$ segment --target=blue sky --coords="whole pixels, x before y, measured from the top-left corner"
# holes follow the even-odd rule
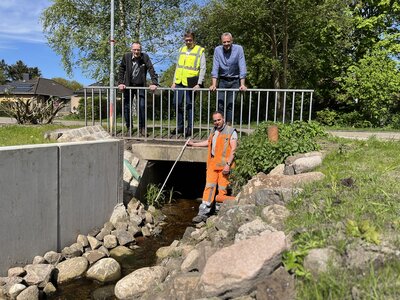
[[[75,80],[85,85],[93,83],[93,80],[84,76],[79,69],[75,70],[72,78],[68,77],[63,69],[60,57],[52,51],[46,42],[39,19],[41,12],[46,8],[51,5],[51,1],[45,0],[0,0],[0,59],[4,59],[7,64],[14,64],[17,60],[21,60],[29,67],[38,67],[42,73],[42,77],[48,78],[61,77],[71,80]]]

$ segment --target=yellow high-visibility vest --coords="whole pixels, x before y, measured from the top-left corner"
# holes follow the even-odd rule
[[[185,85],[183,86],[188,86],[187,78],[194,77],[199,75],[200,65],[200,59],[205,49],[197,45],[195,45],[192,49],[188,49],[186,45],[180,48],[179,53],[175,76],[175,83]]]

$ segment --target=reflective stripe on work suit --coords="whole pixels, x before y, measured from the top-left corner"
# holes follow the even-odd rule
[[[230,145],[231,137],[235,129],[229,126],[225,126],[223,130],[219,134],[216,140],[215,151],[214,156],[212,156],[212,140],[215,133],[215,129],[212,131],[208,140],[207,176],[205,188],[203,194],[203,204],[210,206],[214,200],[217,186],[218,186],[218,195],[216,199],[219,203],[229,199],[234,199],[234,197],[227,196],[227,188],[229,184],[229,174],[222,174],[222,171],[226,164],[231,153],[231,149]]]
[[[186,45],[179,49],[179,55],[177,65],[175,76],[175,84],[181,84],[184,86],[188,86],[187,78],[194,77],[199,75],[201,54],[202,55],[205,49],[197,45],[192,48],[193,49],[188,49]]]

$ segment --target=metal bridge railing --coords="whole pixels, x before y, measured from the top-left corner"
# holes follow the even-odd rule
[[[220,110],[223,102],[223,113],[226,114],[229,94],[233,96],[231,120],[225,120],[231,123],[238,131],[239,135],[251,132],[260,122],[267,121],[291,123],[297,120],[311,120],[314,90],[296,89],[250,89],[243,91],[228,89],[218,89],[214,91],[204,88],[194,91],[190,89],[183,89],[159,88],[153,92],[149,88],[135,87],[127,87],[128,99],[115,86],[113,95],[115,95],[114,104],[114,109],[110,115],[110,87],[92,86],[84,88],[84,103],[85,125],[92,125],[99,124],[104,126],[112,135],[127,138],[171,140],[177,140],[185,138],[185,132],[188,125],[188,109],[185,109],[190,102],[186,92],[191,93],[192,103],[191,127],[189,134],[196,139],[205,139],[213,125],[211,121],[211,115],[215,110]],[[184,130],[180,133],[178,126],[177,113],[179,109],[177,101],[175,101],[178,91],[184,92],[181,110],[184,122]],[[142,112],[145,125],[143,135],[139,129],[139,117]],[[130,128],[125,127],[127,117],[132,120]],[[144,99],[144,106],[139,104],[141,92]]]

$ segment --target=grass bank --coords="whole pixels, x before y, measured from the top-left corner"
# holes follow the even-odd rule
[[[73,128],[77,126],[65,126],[58,124],[53,124],[51,125],[4,125],[0,126],[0,146],[10,146],[32,144],[38,144],[51,143],[55,142],[44,138],[45,132],[54,130],[62,128]]]
[[[287,221],[287,230],[293,233],[293,243],[292,260],[297,263],[297,291],[298,299],[400,299],[400,261],[392,253],[400,250],[400,183],[400,167],[399,142],[370,139],[366,141],[360,141],[340,139],[331,139],[324,145],[330,145],[331,150],[324,160],[319,170],[327,176],[324,180],[306,187],[305,191],[289,204],[291,215]],[[341,265],[330,268],[329,272],[315,279],[302,268],[303,258],[310,248],[333,247],[342,259]],[[352,267],[348,257],[350,251],[355,248],[360,250],[360,256],[365,254],[364,249],[383,255],[378,260],[372,259],[362,268]]]

